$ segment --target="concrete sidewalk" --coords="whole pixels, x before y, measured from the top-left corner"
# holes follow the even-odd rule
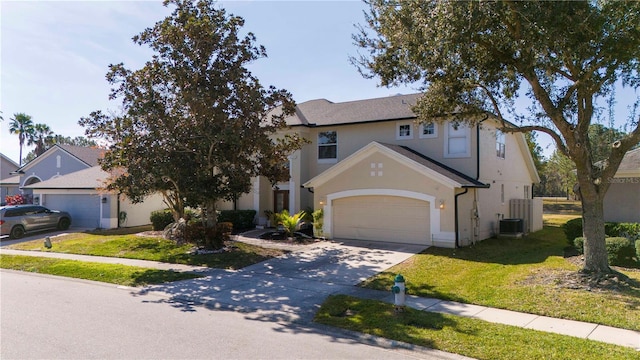
[[[420,310],[431,312],[441,313],[478,319],[490,322],[547,332],[604,342],[616,345],[634,348],[640,351],[640,332],[584,322],[561,319],[482,306],[430,298],[423,298],[415,296],[406,296],[406,306]],[[357,297],[376,300],[390,303],[394,303],[394,295],[389,292],[358,288],[348,295]]]
[[[354,286],[362,280],[411,256],[414,249],[408,249],[403,252],[393,252],[389,250],[358,248],[345,243],[322,242],[306,246],[294,245],[287,250],[293,250],[289,254],[235,271],[149,261],[33,251],[23,251],[0,248],[0,254],[51,257],[65,259],[128,265],[174,271],[199,273],[206,277],[173,283],[150,286],[140,292],[154,292],[178,301],[202,304],[211,308],[224,308],[235,311],[254,312],[266,320],[285,321],[310,321],[320,305],[328,295],[341,294],[393,303],[395,298],[391,292],[367,289]],[[640,350],[640,332],[595,324],[561,319],[436,299],[407,296],[406,306],[421,310],[479,319],[491,322],[588,339],[633,348]]]

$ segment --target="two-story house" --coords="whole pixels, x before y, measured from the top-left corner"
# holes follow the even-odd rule
[[[448,247],[463,246],[497,235],[500,219],[514,217],[525,218],[524,232],[542,228],[542,201],[532,201],[532,184],[540,181],[522,133],[505,133],[498,130],[502,125],[491,115],[479,125],[471,127],[453,122],[419,124],[411,108],[421,94],[411,94],[339,103],[321,99],[298,104],[295,114],[286,119],[291,128],[310,142],[290,157],[290,181],[273,188],[264,178],[255,179],[252,192],[241,197],[237,202],[238,208],[253,208],[262,216],[265,210],[276,211],[287,209],[291,212],[312,209],[324,209],[324,236],[334,238],[411,243]]]

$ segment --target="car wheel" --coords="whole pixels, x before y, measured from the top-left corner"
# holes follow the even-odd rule
[[[58,229],[63,230],[67,230],[70,226],[70,220],[67,218],[62,218],[61,220],[60,218],[58,225]]]
[[[10,234],[10,237],[14,239],[19,239],[23,237],[25,233],[25,231],[23,227],[19,225],[16,225],[18,226],[13,227]]]

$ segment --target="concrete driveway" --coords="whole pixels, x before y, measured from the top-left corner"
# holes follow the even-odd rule
[[[423,250],[425,246],[390,244],[346,240],[342,241],[322,242],[307,246],[302,250],[295,251],[284,256],[253,265],[238,271],[216,270],[209,276],[203,278],[148,287],[140,293],[152,292],[183,303],[187,308],[192,304],[201,304],[209,308],[230,310],[251,313],[258,318],[270,321],[309,321],[327,296],[335,293],[346,294],[369,291],[355,287],[360,282],[405,260],[415,254]]]

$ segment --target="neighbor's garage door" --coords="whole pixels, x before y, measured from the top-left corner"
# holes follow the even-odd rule
[[[57,194],[47,194],[45,197],[45,201],[44,206],[53,210],[60,210],[69,212],[72,218],[72,227],[77,227],[98,228],[100,223],[100,196],[96,195],[72,194],[59,195]]]
[[[338,199],[332,202],[334,238],[382,241],[403,243],[428,244],[430,240],[430,218],[429,203],[421,200],[391,196],[357,196]]]

